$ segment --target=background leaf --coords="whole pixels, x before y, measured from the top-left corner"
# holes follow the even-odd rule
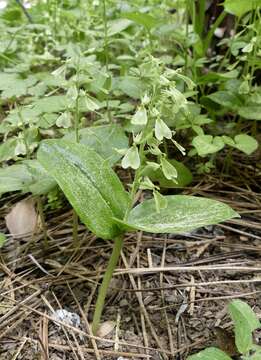
[[[22,164],[26,167],[26,169],[30,175],[30,181],[24,182],[22,188],[20,189],[24,192],[30,192],[35,195],[41,195],[46,194],[57,185],[55,181],[37,160],[24,160]]]
[[[151,15],[145,13],[135,12],[131,12],[133,13],[129,13],[125,14],[125,17],[128,19],[133,21],[138,24],[143,26],[147,29],[149,30],[156,26],[158,24],[158,20],[151,16]]]
[[[0,161],[6,161],[11,159],[15,157],[15,151],[17,144],[17,139],[15,138],[10,138],[8,139],[0,145]]]
[[[216,137],[211,136],[213,135],[200,135],[195,137],[194,137],[192,141],[192,145],[196,148],[197,151],[200,156],[203,156],[217,152],[220,150],[224,147],[224,143],[221,137],[216,136]]]
[[[6,235],[2,233],[0,233],[0,248],[3,247],[4,243],[5,245],[6,239]]]
[[[216,348],[212,347],[210,347],[198,353],[188,357],[187,360],[233,360],[227,354],[220,350]]]
[[[138,78],[131,76],[123,76],[125,77],[121,77],[116,80],[115,87],[118,88],[124,93],[130,97],[135,98],[133,99],[138,99],[142,96],[146,89],[146,85]]]
[[[123,31],[127,28],[132,24],[132,21],[127,19],[117,19],[110,21],[108,24],[108,36],[112,36],[119,33]]]
[[[243,106],[239,108],[239,112],[238,110],[239,115],[246,119],[251,120],[261,120],[261,105],[246,105],[248,106]]]
[[[3,194],[7,192],[17,191],[21,191],[25,193],[30,192],[35,195],[47,194],[50,190],[56,186],[56,182],[54,180],[45,170],[37,160],[26,160],[18,164],[11,165],[4,168],[0,169],[0,194]]]
[[[246,354],[250,350],[253,344],[252,333],[257,328],[261,327],[261,323],[258,321],[257,317],[254,312],[247,303],[240,300],[233,300],[229,305],[228,309],[231,317],[234,323],[235,329],[235,340],[237,348],[241,354]]]
[[[218,223],[239,216],[236,212],[227,205],[217,201],[209,199],[183,195],[171,195],[165,197],[167,201],[167,207],[162,210],[158,214],[155,204],[154,199],[146,200],[139,205],[132,209],[127,220],[124,222],[127,227],[153,233],[184,233],[200,227]]]
[[[225,0],[224,5],[225,11],[237,16],[240,17],[249,11],[254,10],[259,6],[261,6],[261,1],[259,0]]]
[[[182,187],[186,186],[191,183],[193,177],[188,167],[186,167],[183,163],[173,159],[172,160],[168,159],[169,162],[176,168],[177,172],[177,177],[174,181],[166,179],[166,178],[162,172],[161,168],[156,169],[158,170],[153,170],[152,168],[148,168],[144,171],[144,175],[149,177],[153,182],[157,182],[160,186],[162,188],[171,188]]]
[[[13,191],[21,190],[24,184],[31,180],[31,177],[29,173],[24,165],[11,165],[13,166],[8,166],[4,168],[0,169],[0,194]]]
[[[209,95],[208,95],[204,97],[207,98],[222,106],[233,109],[240,107],[242,104],[238,96],[237,96],[231,92],[227,91],[218,91]]]
[[[255,138],[246,134],[238,134],[240,135],[236,135],[234,139],[235,143],[235,147],[239,150],[243,152],[248,155],[252,154],[258,147],[258,143]]]
[[[114,149],[123,149],[128,148],[128,139],[122,127],[116,124],[111,124],[113,125],[108,125],[84,128],[79,131],[80,143],[87,145],[90,148],[94,150],[101,156],[108,161],[109,165],[113,165],[120,159],[121,155]],[[75,141],[75,132],[73,131],[63,137],[68,140]]]

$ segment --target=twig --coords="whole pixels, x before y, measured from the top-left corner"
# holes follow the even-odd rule
[[[16,0],[16,2],[21,8],[27,18],[30,23],[33,23],[33,20],[31,16],[28,12],[24,5],[23,4],[20,0]]]

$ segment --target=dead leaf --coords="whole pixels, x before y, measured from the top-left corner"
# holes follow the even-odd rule
[[[231,356],[234,356],[238,354],[237,348],[236,348],[234,335],[230,332],[224,329],[219,327],[215,327],[214,331],[218,348],[219,348],[226,353]]]
[[[35,209],[35,203],[33,199],[26,199],[17,203],[5,217],[6,225],[9,231],[14,238],[18,238],[31,235],[36,232],[38,223],[38,218],[37,213]]]
[[[115,322],[111,321],[105,321],[105,322],[101,324],[97,332],[97,336],[101,338],[103,338],[107,336],[108,334],[112,332],[115,327]]]

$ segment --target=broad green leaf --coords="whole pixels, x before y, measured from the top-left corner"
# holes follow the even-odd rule
[[[116,81],[115,87],[119,89],[124,93],[130,97],[134,98],[135,99],[140,99],[141,97],[144,93],[146,89],[146,85],[139,79],[135,77],[131,76],[126,76],[124,77],[118,78]]]
[[[214,200],[190,196],[179,195],[164,196],[167,201],[167,207],[163,209],[158,213],[156,208],[154,199],[146,200],[139,205],[132,209],[126,221],[119,221],[120,224],[125,224],[127,228],[140,230],[155,233],[184,233],[200,227],[218,223],[239,216],[235,211],[225,204]]]
[[[42,166],[37,160],[24,160],[22,163],[26,168],[31,177],[29,181],[29,178],[26,183],[25,181],[20,189],[24,192],[29,192],[35,195],[41,195],[46,194],[56,186],[56,182],[55,181]]]
[[[16,164],[0,169],[0,194],[7,193],[5,192],[21,191],[25,193],[30,192],[35,195],[45,194],[49,192],[56,184],[52,177],[49,176],[49,175],[37,160],[25,160],[20,164]]]
[[[38,159],[47,172],[54,177],[60,187],[82,220],[90,230],[100,237],[106,239],[112,239],[119,234],[120,230],[112,218],[114,217],[123,218],[130,198],[124,189],[122,184],[117,176],[104,159],[93,150],[82,144],[75,143],[65,140],[48,140],[43,141],[38,152]]]
[[[0,75],[0,90],[4,90],[9,87],[14,86],[14,85],[19,78],[19,75],[15,73],[9,73],[1,72]]]
[[[239,98],[234,94],[228,91],[218,91],[216,92],[211,94],[205,97],[224,107],[230,108],[232,109],[236,109],[242,105],[242,104]]]
[[[217,137],[213,137],[212,135],[201,135],[197,136],[193,139],[192,144],[196,149],[199,155],[203,156],[217,152],[223,148],[224,147],[224,143],[221,137],[215,136]]]
[[[60,112],[66,110],[68,103],[67,105],[68,100],[66,96],[67,95],[53,95],[55,96],[44,97],[33,102],[33,109],[43,113],[47,113]]]
[[[196,354],[192,355],[187,358],[187,360],[233,360],[228,355],[219,349],[217,348],[211,347],[203,350]]]
[[[252,352],[251,358],[250,356],[249,360],[260,360],[261,358],[261,346],[257,345],[254,344],[251,349],[251,354]]]
[[[154,170],[150,167],[149,167],[145,170],[144,175],[148,176],[153,182],[158,182],[161,188],[171,188],[182,187],[186,186],[191,183],[192,179],[192,174],[188,168],[182,163],[172,159],[172,160],[168,159],[169,162],[176,168],[177,172],[177,177],[175,181],[166,179],[160,168],[158,168]]]
[[[224,73],[210,72],[205,75],[201,76],[198,80],[198,84],[199,83],[205,84],[208,83],[225,82],[229,80],[227,79],[233,79],[237,78],[238,74],[238,70],[234,70]]]
[[[37,122],[39,117],[40,112],[27,106],[23,106],[18,109],[16,108],[8,113],[10,114],[3,120],[5,121],[11,124],[12,124],[13,127],[17,126],[21,126],[22,122],[24,123],[22,124],[32,124]]]
[[[56,184],[53,178],[49,176],[37,160],[26,160],[18,165],[13,165],[0,169],[0,194],[8,192],[17,191],[30,192],[34,194],[45,194],[50,190],[55,187]],[[81,143],[96,151],[100,155],[112,166],[119,160],[121,156],[115,149],[123,149],[128,147],[128,139],[120,126],[113,124],[114,125],[109,125],[85,128],[79,131],[80,139]],[[9,150],[9,141],[6,146],[0,146],[0,155],[3,148],[2,156],[6,159],[13,158],[17,143],[17,139],[10,139],[10,144],[12,145]],[[66,135],[64,138],[75,142],[75,132],[73,131]]]
[[[108,36],[112,36],[121,32],[128,28],[132,23],[132,21],[127,19],[117,19],[110,21],[108,24]]]
[[[0,84],[0,90],[2,90],[1,97],[1,98],[6,99],[14,97],[19,97],[28,93],[28,88],[35,84],[37,80],[34,76],[30,75],[29,77],[24,79],[19,76],[19,74],[13,74],[1,73],[0,76],[1,77]]]
[[[261,120],[261,105],[247,105],[239,108],[238,114],[244,118],[250,120]]]
[[[22,189],[25,183],[27,183],[31,181],[31,177],[28,171],[24,165],[12,165],[4,168],[0,169],[0,194],[2,194],[8,192],[17,191]]]
[[[235,340],[237,348],[241,354],[246,354],[250,350],[253,344],[252,333],[257,328],[261,327],[261,324],[257,318],[254,312],[247,303],[240,300],[235,300],[230,303],[228,307],[230,315],[234,323],[235,329]]]
[[[238,134],[240,135],[236,135],[234,139],[235,143],[235,148],[236,148],[241,151],[248,155],[249,155],[255,151],[258,147],[258,143],[255,138],[246,134]]]
[[[0,145],[0,161],[6,161],[11,159],[15,157],[15,151],[17,144],[18,143],[16,138],[10,138]]]
[[[222,137],[223,142],[227,145],[234,147],[235,147],[235,143],[233,139],[228,136],[224,135]]]
[[[6,238],[5,234],[1,233],[0,234],[0,248],[5,244],[6,240]]]
[[[241,151],[248,155],[249,155],[255,151],[258,147],[258,143],[255,138],[252,137],[246,134],[240,134],[235,136],[234,140],[231,138],[225,135],[222,136],[222,139],[224,143],[232,147],[236,148]]]
[[[225,11],[237,16],[240,17],[246,13],[252,10],[254,10],[259,6],[261,6],[261,0],[225,0],[224,5]]]
[[[31,180],[31,179],[30,175],[24,165],[12,165],[4,168],[0,169],[0,194],[3,194],[7,192],[17,191],[22,189],[24,183],[25,183]]]
[[[90,148],[94,150],[102,157],[107,160],[110,165],[114,165],[120,158],[121,156],[115,149],[128,149],[128,139],[122,127],[116,124],[106,125],[89,127],[79,130],[80,143],[87,145]],[[75,132],[73,131],[67,134],[63,137],[71,141],[75,141]]]
[[[126,13],[125,16],[128,19],[133,21],[138,24],[143,26],[147,29],[149,30],[154,27],[158,24],[158,20],[153,17],[152,16],[145,13],[135,12],[131,13]]]

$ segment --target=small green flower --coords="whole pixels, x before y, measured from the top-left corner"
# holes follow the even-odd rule
[[[70,112],[67,112],[67,111],[63,113],[57,118],[56,123],[57,127],[68,128],[72,126],[71,116]]]
[[[147,116],[147,112],[145,108],[144,107],[140,107],[133,116],[131,120],[131,123],[134,125],[146,125],[148,120]]]
[[[166,179],[170,180],[174,180],[175,181],[177,177],[178,176],[177,171],[173,165],[163,157],[162,157],[160,161],[161,165],[161,168],[163,173],[166,178]]]
[[[160,141],[162,141],[164,137],[168,139],[171,139],[172,135],[172,133],[168,126],[166,125],[164,121],[159,118],[156,119],[155,128],[155,134],[156,138]]]
[[[129,148],[122,160],[122,167],[125,169],[129,167],[133,168],[135,170],[139,168],[140,166],[140,159],[138,150],[135,144],[133,146]]]
[[[156,190],[154,190],[153,193],[154,198],[155,202],[156,210],[159,214],[160,210],[165,209],[167,206],[167,201],[166,197],[165,197]]]

